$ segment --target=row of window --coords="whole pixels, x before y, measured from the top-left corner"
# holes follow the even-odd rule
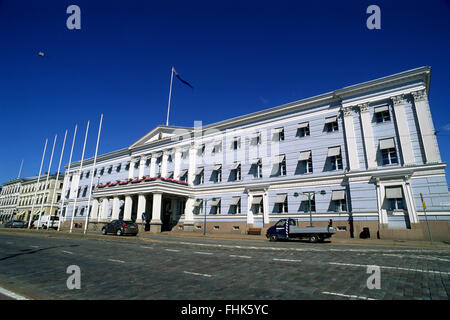
[[[330,211],[335,212],[347,212],[347,206],[345,194],[345,190],[337,190],[332,193]],[[316,209],[314,192],[309,193],[304,193],[301,200],[301,204],[299,212],[309,213],[310,212],[316,212]],[[278,194],[274,202],[272,213],[289,213],[288,204],[288,199],[287,194]],[[251,211],[255,214],[260,214],[264,213],[263,196],[254,196],[251,203]],[[237,214],[241,213],[241,197],[232,197],[229,207],[228,214]],[[209,202],[210,208],[209,214],[222,214],[221,198],[214,198]],[[204,203],[203,199],[197,199],[194,205],[194,214],[200,214],[204,213]]]

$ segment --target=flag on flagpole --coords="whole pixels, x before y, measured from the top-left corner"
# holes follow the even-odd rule
[[[193,86],[188,82],[182,79],[173,67],[173,71],[175,75],[180,81],[193,89]]]

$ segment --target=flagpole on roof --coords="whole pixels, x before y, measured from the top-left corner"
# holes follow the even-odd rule
[[[95,169],[98,151],[99,142],[102,125],[103,114],[101,114],[100,123],[99,127],[97,140],[95,153],[93,165],[92,170],[91,179],[90,183],[89,194],[87,210],[86,219],[85,223],[84,234],[88,233],[87,232],[89,216],[90,211],[90,207],[92,191],[93,182]]]
[[[61,221],[62,215],[64,211],[64,204],[65,192],[66,188],[70,183],[70,171],[72,158],[75,140],[76,139],[77,127],[77,123],[75,126],[73,140],[70,154],[68,167],[66,172],[68,176],[68,182],[63,184],[63,189],[61,195],[61,201],[60,218],[58,224],[58,231],[60,231]],[[65,223],[66,214],[64,214],[64,221]],[[70,196],[69,194],[68,198],[68,202],[69,202]],[[69,204],[67,204],[67,209],[69,206]],[[69,187],[69,191],[70,193],[70,189]]]
[[[89,127],[90,120],[89,122],[88,120],[87,124],[84,142],[81,160],[80,164],[80,168],[78,169],[79,173],[79,174],[78,187],[79,185],[79,181],[81,180],[81,176],[83,163],[84,158],[85,150],[87,139]],[[75,213],[78,195],[78,191],[76,189],[75,194],[75,199],[72,212],[70,228],[69,232],[71,233],[73,228],[74,215]]]
[[[22,158],[20,167],[18,177],[19,179],[20,177],[23,165],[24,160]]]
[[[55,135],[54,141],[52,149],[51,158],[50,156],[49,166],[47,174],[46,181],[44,187],[44,191],[40,209],[39,214],[39,216],[37,228],[38,230],[40,227],[40,223],[44,206],[45,200],[46,200],[45,197],[47,190],[48,186],[48,182],[52,164],[55,146],[56,145],[57,135]]]
[[[166,126],[170,125],[169,124],[170,105],[171,101],[172,86],[173,78],[174,68],[173,65],[171,71],[170,88],[169,92],[168,107],[166,123]]]
[[[31,219],[33,215],[34,208],[36,200],[37,192],[41,174],[41,172],[43,164],[46,151],[47,143],[48,143],[48,139],[46,139],[42,157],[39,173],[37,182],[35,186],[35,192],[33,197],[31,213],[30,214],[28,224],[28,229],[30,229],[31,225]]]

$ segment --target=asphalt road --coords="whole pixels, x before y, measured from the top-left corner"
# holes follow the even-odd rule
[[[355,300],[388,299],[448,300],[450,296],[450,250],[356,245],[339,245],[328,243],[311,244],[302,242],[276,242],[191,238],[156,235],[145,241],[131,238],[103,237],[20,235],[0,233],[0,286],[33,299],[178,299],[186,300],[257,299],[271,300],[312,299],[351,299]],[[68,289],[66,281],[72,275],[67,273],[67,268],[73,265],[80,267],[80,289]],[[373,274],[368,272],[368,266],[378,266],[380,271],[380,289],[367,287],[367,281]]]

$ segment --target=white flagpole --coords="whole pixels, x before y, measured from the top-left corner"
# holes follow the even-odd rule
[[[61,221],[62,215],[64,211],[64,203],[65,191],[68,184],[69,186],[70,180],[67,182],[68,183],[63,185],[61,200],[60,218],[58,224],[58,231],[60,231]],[[74,146],[77,130],[77,125],[75,125],[73,140],[70,154],[68,167],[67,172],[69,174],[70,174],[70,170],[72,157],[73,153]],[[64,218],[64,223],[65,221],[66,213],[63,218]],[[69,202],[70,197],[69,195],[68,200]],[[69,203],[67,206],[68,209],[69,205]]]
[[[22,159],[19,172],[18,177],[19,179],[21,174],[23,163],[24,160]]]
[[[40,224],[42,213],[43,207],[44,207],[46,191],[47,191],[49,177],[51,169],[54,152],[56,142],[57,138],[57,135],[55,135],[54,141],[52,149],[51,158],[50,156],[49,166],[46,179],[46,183],[45,183],[43,196],[39,213],[38,226],[38,230],[40,226]]]
[[[44,160],[48,139],[46,139],[43,153],[40,168],[37,182],[35,186],[35,193],[33,199],[31,212],[29,218],[28,225],[28,229],[30,229],[31,225],[31,221],[33,214],[35,204],[37,195],[37,192],[39,184],[41,173],[42,168]]]
[[[85,150],[87,139],[89,127],[89,123],[90,123],[88,120],[87,124],[84,142],[83,148],[81,161],[80,163],[80,167],[78,170],[81,176],[82,171],[82,167],[84,158]],[[73,228],[74,215],[75,213],[77,200],[78,196],[78,192],[77,191],[75,198],[71,219],[71,223],[69,232],[71,233]]]
[[[103,114],[101,114],[100,123],[99,127],[97,140],[95,153],[93,165],[90,184],[87,211],[84,232],[85,235],[87,233],[88,223],[90,211],[90,207],[92,191],[93,182],[95,169],[98,151],[99,142],[102,124],[103,116]]]
[[[61,165],[64,151],[65,147],[66,139],[67,135],[67,131],[66,129],[60,157],[56,179],[54,188],[53,193],[50,209],[50,218],[52,215],[53,205],[55,201],[57,187],[59,178],[60,170]],[[62,198],[62,193],[61,196]],[[55,215],[56,217],[56,214]]]
[[[166,126],[170,125],[169,124],[170,105],[171,100],[172,86],[173,78],[174,68],[172,65],[171,73],[170,88],[169,92],[168,107],[166,123]]]

